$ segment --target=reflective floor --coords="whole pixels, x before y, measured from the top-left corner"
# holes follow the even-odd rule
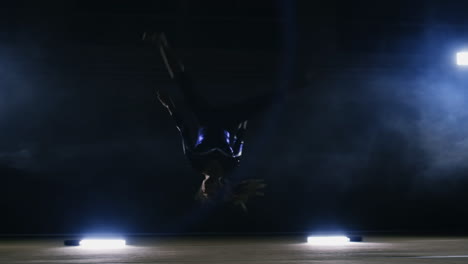
[[[135,238],[128,241],[129,245],[122,249],[90,249],[78,247],[63,247],[63,238],[45,239],[38,238],[32,239],[0,239],[0,263],[109,263],[248,263],[272,263],[276,264],[297,263],[443,263],[468,263],[468,238],[464,237],[364,237],[364,242],[358,242],[341,245],[307,245],[305,237],[248,237],[244,238],[234,237],[196,238],[184,237],[176,238]]]

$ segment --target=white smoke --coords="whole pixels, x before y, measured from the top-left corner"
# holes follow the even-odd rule
[[[438,174],[447,173],[451,171],[468,168],[468,109],[467,105],[468,99],[468,83],[461,80],[454,74],[446,74],[434,72],[434,73],[422,80],[418,89],[419,108],[422,116],[419,126],[422,146],[427,153],[429,158],[429,168],[436,170],[429,173],[433,175],[436,171]]]

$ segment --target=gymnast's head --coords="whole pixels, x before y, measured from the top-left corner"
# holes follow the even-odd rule
[[[220,162],[216,160],[210,160],[202,171],[202,174],[204,178],[200,187],[198,196],[202,201],[214,199],[216,196],[220,195],[221,190],[225,183],[224,174],[224,170]]]

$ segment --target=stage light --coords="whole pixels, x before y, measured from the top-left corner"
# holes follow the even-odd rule
[[[458,52],[457,55],[457,65],[462,66],[468,66],[468,51],[466,52]]]
[[[122,239],[84,239],[79,242],[80,247],[86,248],[90,248],[103,249],[103,248],[108,249],[121,248],[125,247],[126,243],[126,241]]]
[[[309,244],[318,245],[339,245],[348,243],[350,240],[348,237],[344,236],[309,236],[307,240]]]

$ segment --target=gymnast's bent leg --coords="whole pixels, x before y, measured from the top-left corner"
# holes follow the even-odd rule
[[[174,80],[175,80],[182,92],[185,100],[188,105],[197,117],[201,122],[203,120],[205,115],[209,112],[210,107],[208,102],[198,93],[194,89],[190,78],[186,71],[183,64],[176,55],[174,51],[170,46],[165,35],[161,34],[159,37],[159,49],[164,62],[170,76]]]

